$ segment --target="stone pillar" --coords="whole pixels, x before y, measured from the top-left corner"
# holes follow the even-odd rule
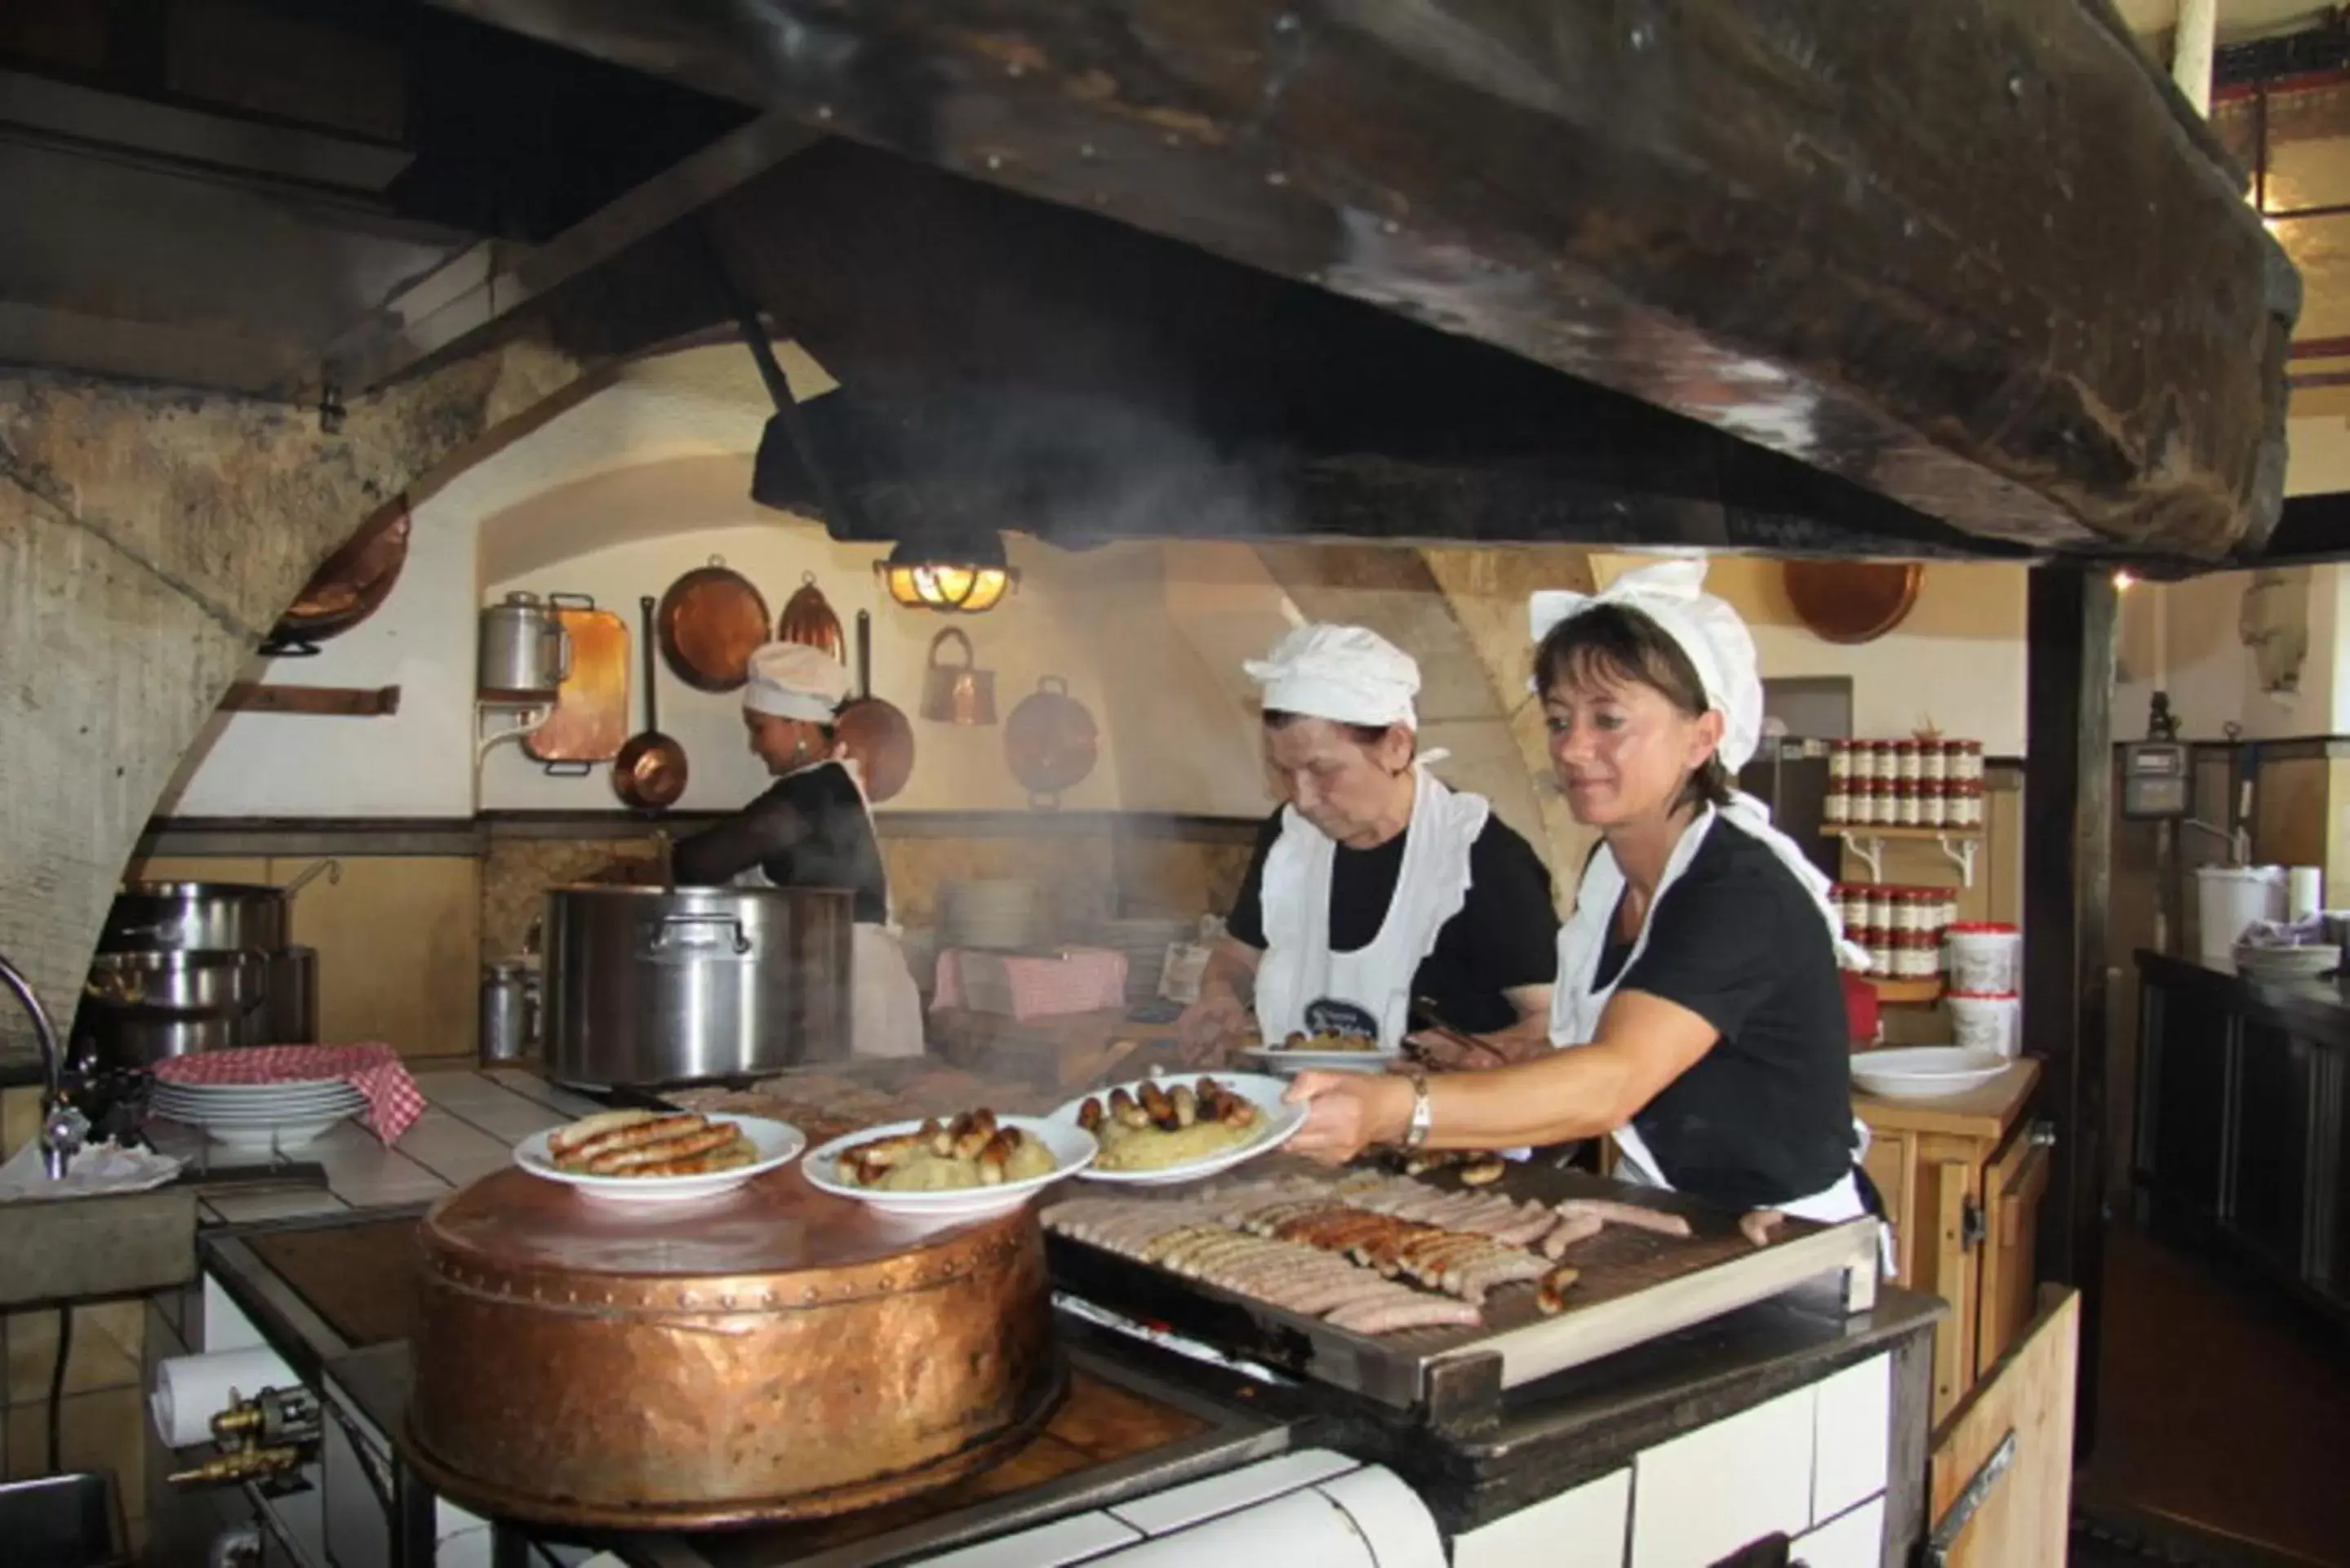
[[[68,1026],[101,920],[134,842],[181,757],[284,608],[323,560],[391,497],[421,488],[504,440],[582,376],[582,363],[531,337],[515,336],[356,402],[332,434],[312,410],[240,397],[29,371],[0,377],[0,947],[26,971],[63,1029]],[[0,1010],[0,1052],[31,1048],[30,1029],[14,1008]]]

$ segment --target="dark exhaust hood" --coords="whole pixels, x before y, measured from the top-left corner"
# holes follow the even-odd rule
[[[1099,485],[1172,444],[1180,485],[1155,513],[1350,536],[1572,537],[1717,535],[1756,548],[1969,536],[2041,552],[2205,557],[2257,551],[2275,522],[2282,485],[2285,355],[2299,280],[2241,198],[2241,174],[2101,0],[1950,0],[1929,7],[1823,1],[1663,7],[1523,0],[1413,5],[1204,0],[636,4],[631,0],[439,0],[449,8],[864,143],[798,158],[725,206],[739,259],[771,268],[771,301],[844,383],[823,419],[877,530],[946,509],[1063,535],[1128,529]],[[954,195],[889,167],[885,153],[969,182]],[[873,192],[814,170],[879,171]]]

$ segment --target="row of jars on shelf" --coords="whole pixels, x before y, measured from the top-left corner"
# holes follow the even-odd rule
[[[1941,972],[1944,934],[1958,917],[1956,888],[1841,883],[1831,889],[1831,897],[1842,916],[1848,940],[1870,952],[1873,978],[1929,981]]]
[[[1982,742],[1974,740],[1835,740],[1828,742],[1829,779],[1839,782],[1980,782],[1984,775]]]
[[[1862,780],[1829,781],[1822,818],[1831,826],[1941,827],[1964,829],[1980,827],[1983,820],[1983,783],[1980,780],[1899,781]]]

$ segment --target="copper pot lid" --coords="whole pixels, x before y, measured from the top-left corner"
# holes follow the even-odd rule
[[[772,637],[768,607],[755,587],[724,564],[723,557],[712,556],[706,565],[685,573],[665,590],[656,614],[657,639],[666,663],[679,680],[699,691],[719,692],[738,690],[746,680],[749,656]]]
[[[1040,678],[1037,689],[1014,707],[1004,723],[1004,742],[1007,763],[1017,780],[1035,796],[1055,796],[1081,782],[1091,774],[1098,756],[1098,730],[1088,710],[1070,695],[1066,680],[1054,674]]]
[[[1783,567],[1783,585],[1794,611],[1805,627],[1826,642],[1849,645],[1868,642],[1892,630],[1908,615],[1918,591],[1924,568],[1921,564],[1838,561],[1790,561]]]

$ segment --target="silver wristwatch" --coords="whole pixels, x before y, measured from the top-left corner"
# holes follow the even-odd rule
[[[1423,1147],[1431,1132],[1433,1116],[1431,1097],[1427,1075],[1421,1072],[1413,1072],[1409,1075],[1413,1087],[1413,1103],[1404,1139],[1404,1148],[1416,1151]]]

